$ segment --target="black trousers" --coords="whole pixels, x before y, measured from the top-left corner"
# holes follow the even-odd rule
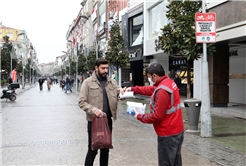
[[[158,136],[158,160],[159,166],[182,166],[181,149],[183,141],[184,135],[184,131],[182,131],[182,132],[176,135],[168,136],[166,137],[162,136]]]
[[[92,122],[90,121],[88,121],[87,129],[88,135],[88,150],[85,161],[85,166],[93,166],[94,160],[97,154],[98,150],[92,150],[91,147],[91,126]],[[100,149],[100,166],[108,166],[109,153],[109,149]],[[112,119],[108,117],[108,124],[111,132],[112,134]]]

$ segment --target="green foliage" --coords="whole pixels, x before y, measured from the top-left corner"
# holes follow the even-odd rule
[[[21,73],[22,73],[22,67],[23,69],[22,61],[20,61],[17,66],[16,69],[16,70],[18,74]]]
[[[6,79],[2,79],[4,80],[1,80],[1,85],[6,84],[7,80]]]
[[[94,62],[96,59],[96,51],[94,47],[93,50],[90,51],[88,56],[87,57],[87,69],[90,70],[95,70],[95,66]],[[103,51],[98,51],[98,58],[102,57],[103,53],[101,52]],[[99,50],[99,48],[97,49]]]
[[[3,38],[5,42],[4,43],[0,51],[1,51],[1,66],[2,70],[4,70],[8,73],[10,73],[10,68],[11,64],[10,66],[11,60],[11,55],[10,53],[12,49],[12,43],[9,42],[9,38],[8,36],[4,36]],[[12,59],[12,70],[16,67],[17,63],[17,60],[16,59]],[[3,49],[3,47],[7,47],[9,49]],[[14,55],[14,50],[13,53]]]
[[[88,69],[86,62],[86,56],[85,58],[84,54],[80,54],[78,60],[78,73],[82,73],[82,74],[86,72]]]
[[[162,34],[159,38],[160,43],[160,47],[165,53],[169,53],[171,55],[181,55],[187,57],[187,60],[191,59],[193,60],[198,59],[203,52],[203,43],[196,43],[195,24],[195,13],[198,13],[202,11],[202,1],[189,1],[187,0],[183,2],[181,1],[173,1],[167,6],[168,10],[166,15],[170,23],[165,26],[160,30],[162,30]],[[214,44],[207,44],[207,51],[211,56],[214,51],[215,53],[215,48]]]
[[[125,48],[124,40],[122,36],[120,34],[120,30],[119,23],[118,21],[114,21],[112,26],[111,27],[110,35],[110,39],[108,43],[109,47],[108,52],[106,56],[106,58],[109,62],[109,65],[112,66],[116,66],[118,71],[118,68],[122,68],[126,66],[129,60],[129,53],[130,52],[122,50]]]

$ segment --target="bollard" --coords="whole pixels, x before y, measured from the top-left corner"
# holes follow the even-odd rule
[[[187,99],[189,100],[185,100],[184,103],[185,108],[187,117],[188,119],[189,130],[192,131],[198,130],[198,125],[200,112],[201,106],[201,101],[196,99]]]

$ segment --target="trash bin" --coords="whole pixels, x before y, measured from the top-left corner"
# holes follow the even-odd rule
[[[198,126],[200,111],[201,105],[201,101],[196,99],[189,99],[184,101],[184,105],[185,107],[186,113],[188,120],[189,129],[192,130],[198,130]]]

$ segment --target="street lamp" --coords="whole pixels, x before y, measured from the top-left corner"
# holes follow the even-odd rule
[[[12,46],[11,53],[11,61],[10,74],[11,78],[12,78],[11,74],[12,68],[12,58],[13,48],[15,43],[17,39],[20,35],[25,35],[25,33],[21,33],[19,34],[18,34]]]
[[[91,25],[93,32],[93,36],[95,33],[94,28],[90,21],[88,17],[84,15],[81,15],[79,16],[89,21],[89,24]],[[96,59],[98,59],[98,46],[97,39],[94,38],[96,42]]]
[[[69,68],[69,79],[70,77],[70,62],[69,57],[67,53],[68,52],[63,51],[61,52],[66,53],[67,58],[68,56]],[[65,65],[65,67],[66,67],[66,66]]]

